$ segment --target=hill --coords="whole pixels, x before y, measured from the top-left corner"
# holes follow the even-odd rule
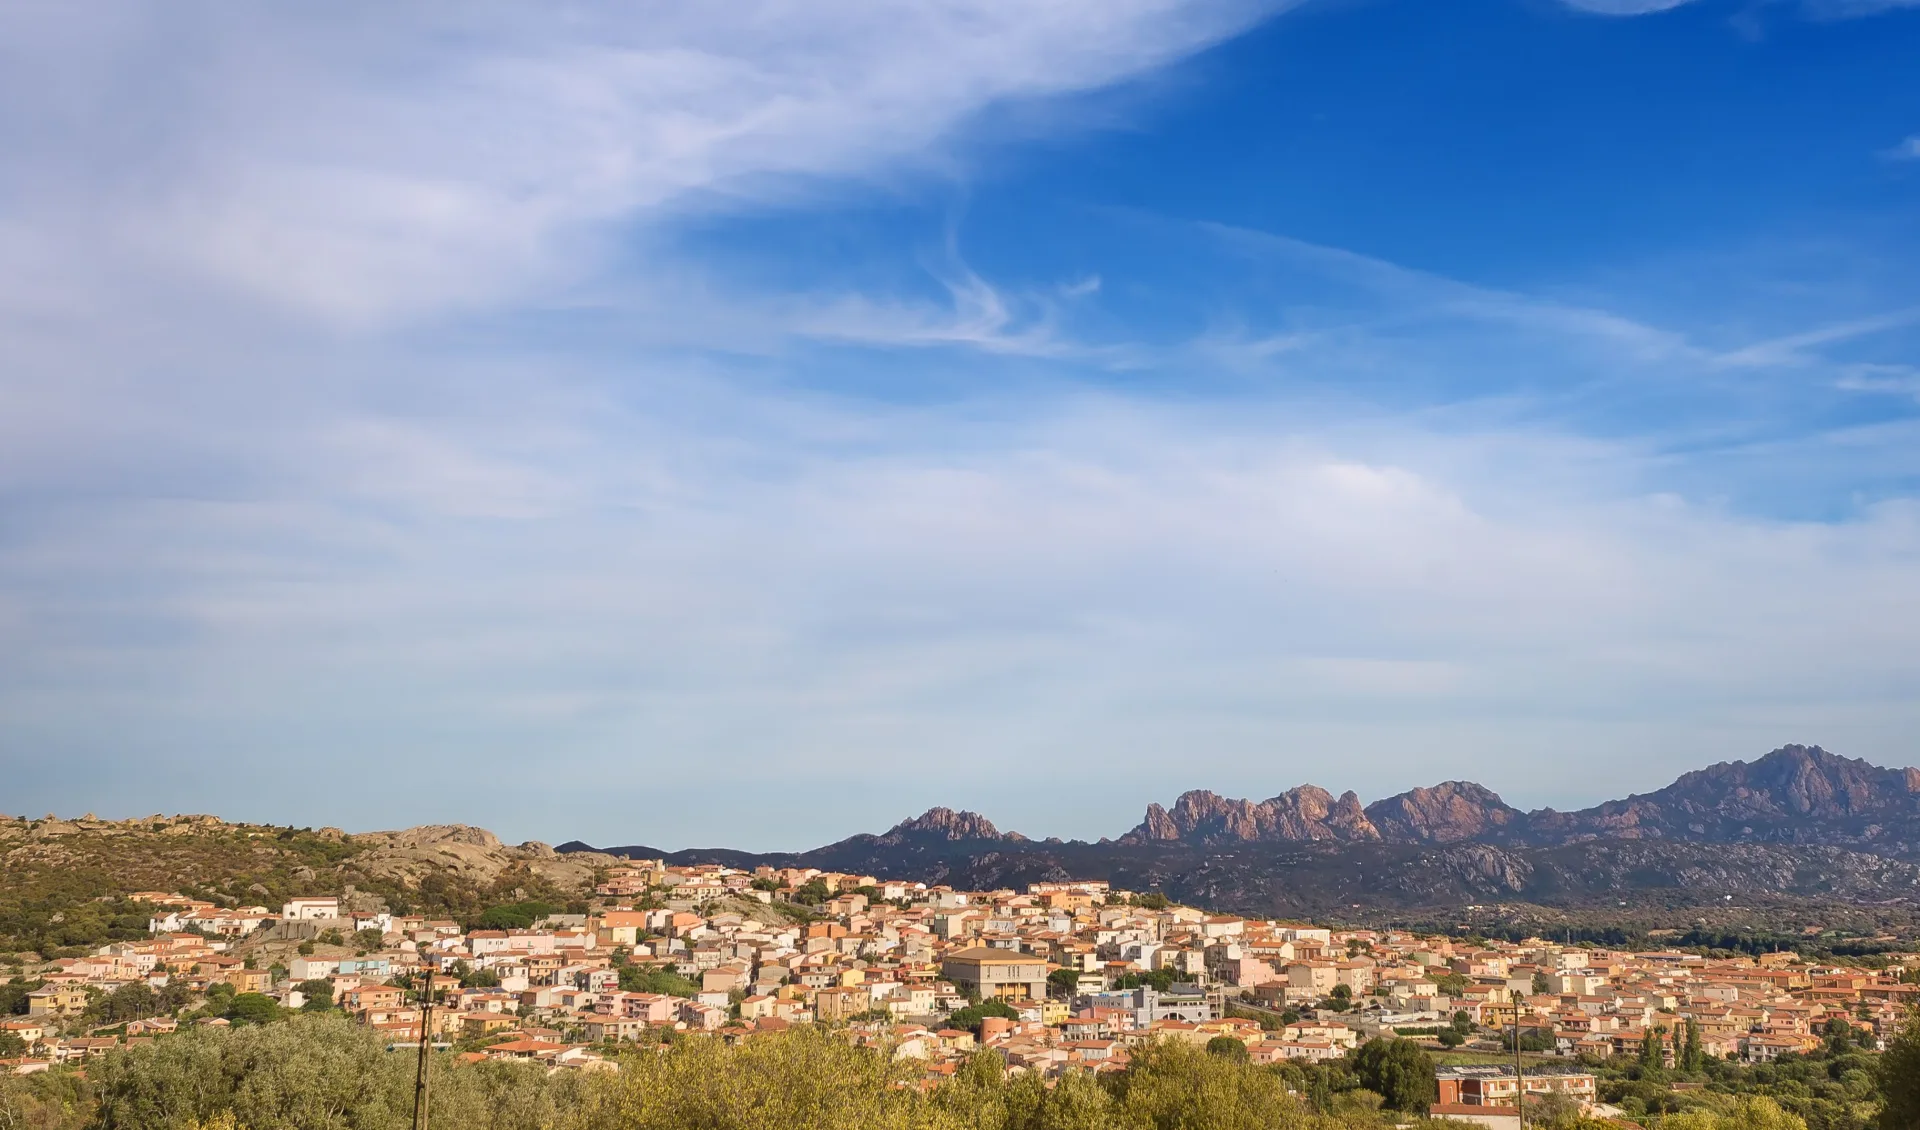
[[[177,892],[225,906],[263,905],[274,909],[296,895],[336,894],[362,904],[469,920],[491,905],[537,898],[565,905],[583,900],[595,869],[611,860],[587,854],[560,855],[544,844],[504,845],[488,831],[456,825],[350,835],[333,828],[312,829],[233,823],[205,814],[106,822],[89,816],[77,820],[0,818],[0,951],[54,952],[144,933],[149,913],[126,897],[144,891]]]

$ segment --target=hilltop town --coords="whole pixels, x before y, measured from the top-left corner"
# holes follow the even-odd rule
[[[1671,1067],[1704,1057],[1757,1064],[1816,1051],[1841,1027],[1862,1047],[1878,1047],[1920,996],[1920,956],[1896,955],[1873,969],[1810,962],[1792,953],[1731,956],[1686,952],[1630,952],[1532,939],[1514,943],[1220,916],[1091,880],[1036,883],[1023,890],[976,891],[813,869],[737,868],[631,860],[603,869],[582,913],[532,902],[490,907],[475,924],[393,912],[330,896],[293,897],[279,906],[226,907],[170,891],[132,892],[130,900],[150,909],[149,936],[22,968],[11,986],[15,1015],[0,1023],[13,1073],[44,1070],[199,1025],[245,1025],[289,1012],[342,1011],[395,1047],[423,1038],[421,989],[431,974],[433,1005],[424,1035],[470,1059],[536,1060],[555,1069],[611,1070],[618,1047],[704,1031],[732,1038],[808,1024],[836,1026],[940,1077],[980,1048],[993,1048],[1014,1072],[1120,1071],[1143,1041],[1237,1042],[1253,1063],[1327,1063],[1380,1035],[1409,1037],[1438,1052],[1503,1051],[1516,1035],[1532,1064],[1524,1085],[1593,1108],[1599,1098],[1589,1064],[1615,1056],[1651,1056]],[[1443,1067],[1435,1112],[1500,1119],[1511,1112],[1515,1075],[1502,1062]]]

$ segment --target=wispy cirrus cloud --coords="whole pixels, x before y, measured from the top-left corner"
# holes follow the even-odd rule
[[[306,313],[359,325],[521,296],[578,281],[606,263],[609,226],[716,195],[758,197],[777,192],[776,179],[873,174],[896,162],[928,162],[930,146],[976,111],[999,100],[1048,96],[1106,85],[1179,58],[1284,5],[1283,0],[1065,0],[801,5],[771,0],[696,9],[657,3],[578,5],[563,12],[489,2],[432,11],[356,2],[332,6],[323,20],[277,6],[111,0],[81,9],[42,2],[11,6],[0,31],[0,135],[13,154],[0,188],[33,219],[45,258],[108,271],[180,272]]]
[[[1776,6],[1792,9],[1811,19],[1849,19],[1876,15],[1899,9],[1920,6],[1920,0],[1771,0]],[[1600,15],[1629,17],[1656,14],[1692,4],[1699,0],[1560,0],[1563,4],[1578,10]]]
[[[1652,14],[1676,8],[1692,2],[1694,0],[1561,0],[1568,6],[1583,11],[1601,15],[1618,16],[1631,16]]]

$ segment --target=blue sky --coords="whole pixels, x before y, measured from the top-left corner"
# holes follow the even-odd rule
[[[1796,740],[1903,766],[1920,754],[1920,82],[1920,5],[1879,0],[1302,0],[981,0],[870,4],[332,6],[315,16],[274,5],[12,4],[0,19],[0,808],[126,816],[181,811],[356,829],[461,819],[515,838],[803,848],[948,803],[1035,835],[1111,836],[1186,787],[1263,797],[1306,781],[1372,798],[1450,777],[1480,780],[1521,806],[1579,806]]]

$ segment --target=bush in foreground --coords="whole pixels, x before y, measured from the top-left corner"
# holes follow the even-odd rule
[[[841,1033],[808,1027],[729,1043],[716,1037],[692,1036],[628,1051],[616,1072],[548,1072],[530,1063],[465,1063],[437,1054],[432,1066],[432,1126],[465,1130],[1380,1130],[1379,1095],[1361,1089],[1340,1094],[1319,1113],[1289,1095],[1285,1073],[1180,1043],[1136,1048],[1130,1071],[1100,1076],[1073,1074],[1048,1087],[1032,1074],[1008,1076],[996,1052],[979,1051],[948,1081],[930,1090],[921,1083],[918,1065],[851,1042]],[[65,1072],[44,1078],[32,1106],[6,1107],[15,1089],[0,1088],[0,1124],[43,1130],[406,1130],[411,1124],[414,1055],[386,1051],[378,1037],[333,1014],[297,1014],[282,1022],[223,1030],[202,1028],[109,1056],[90,1067],[85,1082]]]

